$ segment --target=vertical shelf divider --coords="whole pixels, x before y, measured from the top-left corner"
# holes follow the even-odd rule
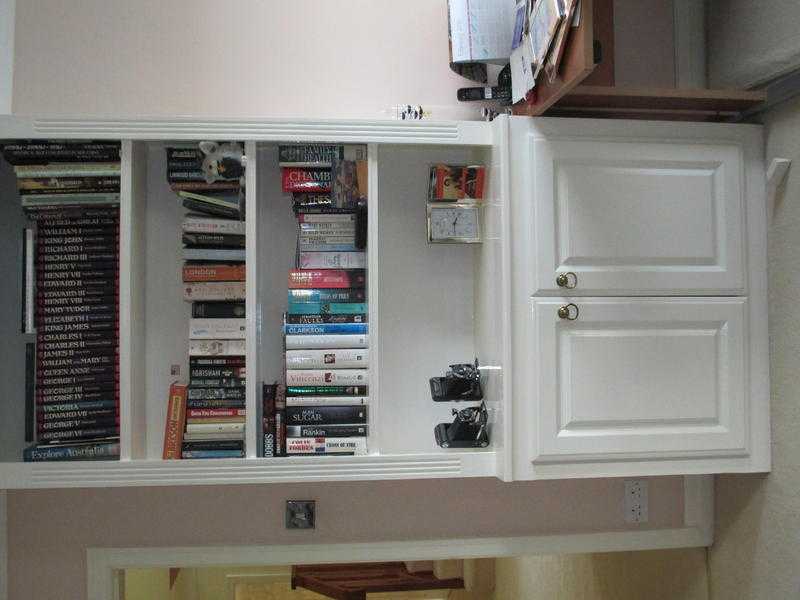
[[[367,245],[368,277],[368,330],[369,364],[368,447],[370,454],[380,454],[380,387],[379,316],[380,266],[379,248],[378,157],[379,145],[371,142],[368,146],[368,241]]]
[[[144,347],[145,323],[145,260],[144,255],[145,237],[146,152],[145,143],[123,140],[121,144],[120,205],[119,330],[120,460],[145,459],[146,447],[146,435]]]
[[[261,327],[261,310],[258,291],[258,215],[257,172],[258,152],[257,143],[251,140],[245,142],[245,154],[247,158],[245,191],[246,195],[246,422],[245,433],[247,458],[259,457],[259,436],[261,417],[260,371],[258,361]]]

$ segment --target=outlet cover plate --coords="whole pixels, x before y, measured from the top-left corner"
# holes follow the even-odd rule
[[[285,521],[287,529],[315,529],[315,501],[311,500],[286,500],[286,507]]]
[[[648,522],[648,481],[641,479],[635,480],[626,480],[625,484],[624,499],[623,504],[626,522],[635,524]]]

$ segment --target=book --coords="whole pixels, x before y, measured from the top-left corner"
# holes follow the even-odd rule
[[[301,251],[299,255],[299,266],[303,269],[363,269],[367,267],[366,252],[321,252]]]
[[[183,232],[190,233],[203,233],[226,234],[240,235],[244,236],[246,232],[246,222],[237,220],[212,218],[201,216],[187,215],[184,219],[182,225]]]
[[[86,193],[56,194],[51,193],[32,195],[25,195],[21,196],[20,202],[22,209],[31,208],[38,208],[44,206],[73,206],[96,205],[110,205],[119,204],[119,193],[115,192],[88,192]]]
[[[187,419],[206,419],[221,418],[244,417],[246,413],[245,409],[231,408],[208,408],[204,409],[189,409],[187,412]]]
[[[41,435],[45,433],[57,431],[58,432],[82,430],[93,428],[113,427],[119,425],[119,420],[117,416],[109,417],[87,418],[67,419],[53,419],[37,421],[37,434]]]
[[[268,457],[275,456],[276,421],[276,399],[278,383],[271,384],[262,384],[262,457]]]
[[[301,167],[286,167],[282,169],[282,192],[329,192],[331,188],[331,172],[329,168],[325,169]]]
[[[187,441],[182,444],[182,451],[207,450],[244,450],[244,445],[242,440],[210,440],[206,441]]]
[[[193,388],[212,388],[241,387],[246,385],[246,378],[190,378],[189,385]]]
[[[295,302],[290,293],[290,298],[287,309],[288,314],[293,315],[364,315],[368,313],[368,305],[364,302],[305,302],[307,301]]]
[[[80,175],[82,176],[34,177],[17,178],[17,188],[21,195],[45,193],[74,193],[119,192],[120,180],[119,176],[103,177]]]
[[[119,412],[116,406],[112,408],[88,410],[75,410],[54,412],[37,410],[36,423],[55,422],[60,422],[62,423],[75,420],[97,420],[114,421],[118,420]]]
[[[365,405],[369,403],[367,396],[287,396],[286,401],[286,406],[352,406]]]
[[[187,409],[205,409],[228,408],[245,409],[245,398],[239,398],[237,399],[191,399],[187,400]]]
[[[184,433],[184,442],[214,441],[223,440],[227,441],[240,440],[244,440],[244,431],[234,432],[227,431],[225,432],[210,432],[188,431]]]
[[[347,335],[360,334],[368,334],[368,323],[329,323],[297,324],[285,323],[283,332],[287,335],[324,335],[343,334]]]
[[[292,289],[315,288],[356,288],[365,287],[366,281],[366,273],[363,269],[345,270],[339,270],[335,269],[323,270],[294,269],[289,272],[288,288]]]
[[[355,243],[355,232],[347,238],[335,238],[329,241],[309,240],[302,237],[298,237],[298,247],[301,252],[358,252]]]
[[[367,424],[367,406],[286,406],[286,413],[287,425],[307,425],[360,424]]]
[[[187,425],[217,423],[245,423],[245,415],[240,416],[227,416],[205,417],[201,417],[187,418]]]
[[[90,439],[115,436],[119,436],[119,426],[112,427],[104,427],[84,429],[78,429],[50,431],[40,433],[38,437],[39,441],[74,440]]]
[[[232,388],[190,388],[187,389],[187,396],[188,400],[226,399],[231,399],[242,400],[246,398],[244,387]]]
[[[317,437],[305,437],[301,438],[286,438],[286,453],[290,455],[317,454],[349,454],[362,455],[367,453],[366,437],[339,437],[335,438]]]
[[[234,262],[245,262],[245,249],[211,248],[196,248],[184,247],[183,252],[183,256],[184,260],[193,261],[200,261],[223,262],[229,261]]]
[[[362,160],[367,158],[367,145],[302,144],[281,144],[278,149],[278,159],[280,167],[330,167],[333,159]]]
[[[239,339],[244,339],[246,330],[246,318],[191,318],[189,325],[189,338],[193,340],[202,339],[216,339],[220,340]]]
[[[240,339],[238,340],[190,340],[189,345],[189,356],[240,356],[246,354],[246,349],[245,340]]]
[[[162,456],[163,459],[179,459],[181,456],[181,446],[186,417],[187,386],[179,383],[173,383],[170,387],[163,449]]]
[[[119,162],[111,162],[103,163],[89,162],[79,163],[59,163],[28,165],[19,165],[14,167],[14,171],[17,178],[73,177],[81,177],[85,176],[100,177],[110,177],[115,176],[119,177],[121,171]]]
[[[39,165],[53,163],[99,162],[104,163],[112,162],[119,163],[120,142],[86,140],[78,142],[71,142],[36,140],[16,140],[0,145],[0,151],[8,163],[15,166],[24,165]]]
[[[36,284],[35,279],[35,268],[34,261],[35,247],[34,230],[31,228],[23,228],[22,255],[23,282],[22,289],[22,315],[21,332],[25,334],[35,333],[34,298],[34,293]]]
[[[349,425],[287,425],[286,432],[287,438],[294,438],[311,437],[315,438],[326,437],[362,437],[367,436],[367,426],[363,425]]]
[[[459,166],[439,164],[430,167],[430,182],[428,194],[428,200],[435,201],[483,200],[484,195],[484,185],[486,177],[486,168],[480,165],[466,166]]]
[[[324,230],[332,225],[336,225],[332,229],[341,228],[355,228],[356,215],[351,208],[345,212],[315,213],[302,213],[297,216],[298,223],[311,227],[301,227],[301,231],[307,231]]]
[[[199,282],[246,281],[246,264],[186,264],[183,268],[183,279],[184,283]]]
[[[36,410],[41,414],[45,415],[51,413],[83,412],[84,411],[90,412],[96,410],[116,410],[118,403],[113,399],[107,400],[85,401],[80,400],[72,402],[63,402],[50,404],[44,403],[39,403]],[[77,395],[79,399],[82,396]]]
[[[182,239],[183,244],[193,247],[213,248],[245,248],[245,236],[237,234],[214,233],[198,232],[190,233],[188,232],[183,234]]]
[[[286,386],[286,396],[335,396],[339,395],[354,396],[366,396],[368,389],[366,385],[345,386],[331,385],[314,385],[310,386]]]
[[[235,458],[241,458],[245,456],[243,450],[183,450],[181,454],[181,458],[186,459],[212,459]]]
[[[26,353],[25,358],[25,441],[30,442],[34,441],[34,432],[33,428],[34,416],[36,411],[35,404],[36,368],[36,344],[30,342],[25,344]]]
[[[365,323],[369,320],[366,314],[329,314],[289,314],[285,315],[285,323],[290,324],[315,324],[338,323]]]
[[[245,302],[192,302],[192,318],[245,318]]]
[[[119,459],[120,447],[118,442],[95,442],[94,443],[67,445],[69,446],[41,445],[31,446],[23,450],[23,461],[28,462],[78,460],[104,460]]]
[[[321,385],[368,385],[369,375],[368,369],[292,369],[286,371],[286,386]]]
[[[246,366],[229,366],[225,365],[215,366],[200,366],[192,364],[190,367],[190,378],[201,377],[244,378],[246,375]]]
[[[366,368],[368,365],[369,349],[339,349],[335,350],[286,350],[286,369],[326,369],[339,368],[343,369],[354,368]]]
[[[209,422],[207,423],[191,423],[186,425],[186,433],[242,433],[245,429],[245,423],[229,422]]]
[[[225,367],[238,367],[242,368],[246,366],[246,360],[244,356],[228,356],[212,357],[190,356],[189,361],[190,366],[193,370],[196,367],[216,367],[220,368]]]
[[[246,289],[244,282],[222,282],[212,281],[210,282],[195,282],[184,285],[184,299],[188,301],[245,301]]]
[[[288,291],[288,301],[290,305],[302,303],[358,303],[365,302],[366,298],[366,292],[364,288],[348,289],[312,289],[293,289]]]
[[[285,340],[285,345],[287,350],[294,349],[315,349],[338,348],[368,348],[368,334],[360,334],[338,335],[334,334],[316,335],[302,334],[304,335],[286,335]]]
[[[234,219],[243,219],[243,213],[241,207],[231,207],[227,205],[202,201],[192,198],[184,197],[182,201],[183,207],[191,211],[198,212],[214,216],[219,216]],[[179,191],[178,194],[185,193],[189,193],[186,191]],[[220,184],[211,184],[215,186]]]

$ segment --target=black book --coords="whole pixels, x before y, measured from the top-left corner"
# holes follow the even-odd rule
[[[287,406],[285,410],[287,426],[296,425],[321,425],[344,424],[362,424],[367,422],[367,406]]]
[[[240,220],[243,214],[241,210],[204,202],[197,200],[187,198],[183,198],[183,207],[191,211],[195,211],[214,216],[218,216]]]
[[[192,318],[240,318],[245,317],[245,302],[199,302],[192,302]]]

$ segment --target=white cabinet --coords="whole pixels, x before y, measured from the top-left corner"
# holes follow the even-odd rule
[[[663,143],[658,140],[633,141],[590,139],[580,140],[549,138],[531,138],[530,185],[522,191],[533,204],[532,235],[535,241],[533,293],[560,294],[565,292],[558,282],[573,289],[569,293],[585,295],[712,294],[741,294],[744,289],[744,268],[742,234],[742,154],[736,145],[724,143],[715,145],[686,142]]]
[[[765,259],[766,230],[761,130],[750,126],[543,119],[511,119],[511,287],[513,378],[513,477],[521,479],[760,471],[769,469],[769,397]]]

